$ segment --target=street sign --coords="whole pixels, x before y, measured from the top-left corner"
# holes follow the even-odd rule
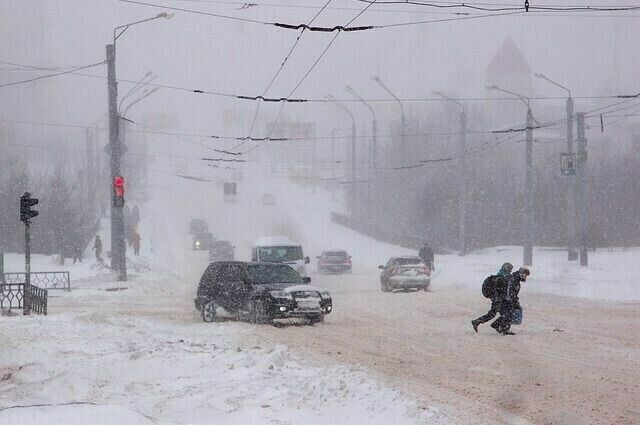
[[[561,153],[560,158],[561,172],[563,176],[574,176],[576,173],[576,154],[572,153]]]

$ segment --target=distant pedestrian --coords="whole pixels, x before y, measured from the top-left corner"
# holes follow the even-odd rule
[[[132,242],[135,256],[139,256],[140,246],[141,238],[138,232],[136,231],[134,231],[133,236],[133,240]]]
[[[82,246],[82,242],[78,238],[75,242],[74,240],[73,249],[72,247],[73,253],[73,264],[75,264],[77,260],[78,262],[82,262],[82,250],[83,252]]]
[[[434,269],[434,253],[432,248],[425,242],[422,248],[419,249],[418,255],[429,268],[432,272]]]
[[[497,274],[487,277],[483,283],[482,290],[483,296],[491,300],[491,306],[489,311],[484,315],[472,321],[471,323],[475,332],[478,332],[478,325],[491,321],[499,312],[502,317],[503,305],[505,301],[508,287],[508,280],[513,267],[512,263],[504,263],[501,267]],[[498,332],[502,332],[494,326],[493,322],[491,326]]]
[[[96,260],[100,262],[104,262],[101,256],[102,250],[102,242],[99,236],[100,235],[96,235],[93,248],[92,247],[92,251],[95,250]]]

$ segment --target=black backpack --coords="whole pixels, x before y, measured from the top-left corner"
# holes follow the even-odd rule
[[[496,275],[491,275],[485,279],[482,285],[482,295],[487,298],[492,298],[496,294],[498,290],[498,286],[501,284],[502,278]]]

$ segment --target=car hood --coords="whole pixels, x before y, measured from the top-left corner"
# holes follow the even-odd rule
[[[326,289],[319,287],[311,285],[303,284],[279,283],[274,283],[270,284],[266,284],[254,285],[254,287],[257,292],[266,291],[273,291],[277,290],[289,292],[306,291],[316,291],[321,293],[328,292]]]

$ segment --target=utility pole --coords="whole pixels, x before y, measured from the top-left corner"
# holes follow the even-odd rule
[[[460,120],[459,162],[458,163],[459,168],[458,173],[458,203],[459,207],[458,226],[458,241],[459,255],[462,256],[466,255],[466,237],[465,233],[466,217],[466,166],[465,162],[466,158],[466,144],[467,122],[466,112],[463,104],[439,91],[435,91],[434,94],[443,98],[455,104],[461,109]]]
[[[503,89],[495,85],[487,85],[486,89],[500,91],[515,96],[527,106],[526,127],[525,160],[525,191],[524,220],[523,263],[529,266],[533,264],[533,225],[534,221],[533,200],[533,132],[533,125],[534,119],[532,111],[530,107],[530,98],[511,91]]]
[[[112,185],[116,177],[121,176],[121,162],[122,150],[121,141],[119,133],[119,116],[117,108],[117,87],[115,69],[116,52],[115,43],[106,45],[108,83],[109,123],[109,145],[111,180]],[[111,268],[116,271],[118,281],[127,281],[126,266],[126,251],[123,206],[116,206],[112,199],[111,206]],[[113,193],[113,188],[110,188],[110,193]]]
[[[351,185],[350,183],[351,191],[351,216],[352,220],[356,221],[356,210],[357,206],[356,197],[357,192],[356,185],[356,126],[355,121],[352,123],[351,138],[351,153],[350,157],[351,163]]]
[[[578,200],[579,204],[578,206],[580,215],[580,266],[588,266],[588,230],[587,232],[588,220],[587,193],[587,156],[585,130],[585,113],[576,113],[577,129],[577,173],[579,180]]]
[[[466,157],[466,143],[467,121],[466,113],[463,108],[460,117],[460,132],[459,155],[459,186],[458,190],[459,214],[459,256],[466,256],[466,236],[465,232],[466,214]]]
[[[116,73],[115,69],[116,51],[116,40],[128,29],[132,26],[161,18],[170,19],[174,16],[164,11],[155,16],[115,27],[113,31],[113,43],[106,46],[108,96],[109,124],[109,144],[106,150],[110,156],[111,184],[110,190],[111,198],[111,266],[117,273],[117,281],[127,281],[126,266],[126,250],[123,208],[123,197],[116,207],[115,185],[116,177],[122,181],[121,170],[121,159],[123,152],[119,131],[119,125],[120,117],[118,111]],[[148,93],[132,103],[130,107],[150,93]],[[126,110],[122,115],[126,116]]]
[[[575,190],[575,177],[569,174],[567,183],[568,205],[568,261],[575,261],[577,258],[577,253],[575,252],[576,240],[576,229]],[[567,153],[574,153],[573,140],[574,110],[574,102],[571,96],[566,100],[567,128],[566,126],[567,146]]]
[[[336,159],[335,155],[336,153],[335,149],[336,129],[334,128],[332,129],[331,144],[331,181],[330,185],[331,189],[331,201],[336,201],[335,193],[335,189],[336,181],[335,183],[336,175]]]
[[[527,108],[526,130],[525,181],[525,237],[523,255],[523,263],[528,266],[531,266],[533,262],[533,115],[531,109]]]
[[[377,204],[374,200],[374,182],[376,181],[377,173],[376,154],[377,156],[377,121],[375,118],[372,122],[372,139],[369,147],[368,176],[367,188],[368,196],[367,200],[369,217],[369,226],[374,227],[375,222],[377,219]]]

